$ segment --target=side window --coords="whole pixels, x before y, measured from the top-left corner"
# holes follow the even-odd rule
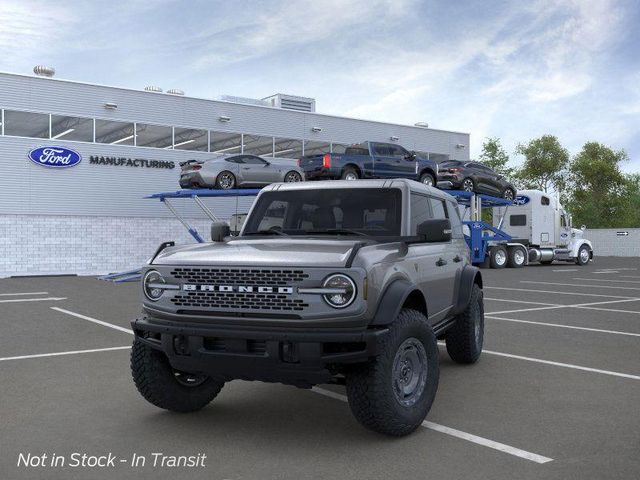
[[[408,153],[403,147],[399,146],[389,146],[389,149],[392,156],[399,158],[404,158]]]
[[[275,227],[279,229],[282,229],[284,223],[285,215],[288,204],[283,201],[274,201],[268,207],[259,225],[257,230],[268,230]]]
[[[544,196],[542,196],[541,199],[541,205],[547,206],[550,205],[550,199],[548,197]]]
[[[391,154],[390,150],[387,145],[381,144],[373,144],[373,148],[376,156],[388,156]]]
[[[242,163],[248,164],[259,165],[265,165],[266,161],[256,156],[246,156],[242,157]]]
[[[560,219],[561,221],[561,227],[567,227],[567,223],[565,215],[563,214]]]
[[[459,211],[455,203],[451,202],[447,202],[448,211],[452,229],[452,238],[464,238],[462,223],[460,218]]]
[[[526,215],[522,214],[518,214],[520,215],[511,215],[510,218],[510,226],[526,226]]]
[[[235,157],[229,157],[224,160],[230,163],[243,163],[242,157],[237,156]]]
[[[440,199],[430,198],[431,207],[434,220],[435,219],[444,219],[448,218],[445,207],[444,201]]]
[[[411,193],[411,204],[410,208],[411,214],[411,222],[410,226],[411,230],[410,235],[416,235],[418,225],[426,220],[433,218],[431,210],[431,205],[429,199],[429,197],[422,195]]]

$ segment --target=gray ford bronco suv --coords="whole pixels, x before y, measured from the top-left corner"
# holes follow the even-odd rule
[[[135,336],[131,357],[133,380],[144,399],[161,408],[184,413],[201,409],[217,396],[226,382],[236,379],[279,382],[305,388],[324,383],[345,384],[351,410],[360,423],[374,431],[397,436],[408,434],[421,424],[431,407],[439,381],[438,339],[444,339],[450,358],[459,363],[475,363],[482,351],[484,323],[482,280],[478,270],[471,266],[455,199],[447,194],[409,179],[272,184],[260,191],[238,236],[230,236],[228,224],[212,225],[212,243],[178,246],[163,244],[144,271],[142,284],[143,316],[131,323]]]

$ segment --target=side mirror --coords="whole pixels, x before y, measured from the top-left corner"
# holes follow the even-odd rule
[[[452,233],[450,220],[446,219],[431,219],[420,223],[417,227],[417,235],[421,237],[422,241],[431,243],[434,242],[447,242],[451,240],[451,235]]]
[[[213,222],[211,228],[211,240],[214,242],[223,242],[224,238],[230,235],[230,226],[225,222]]]

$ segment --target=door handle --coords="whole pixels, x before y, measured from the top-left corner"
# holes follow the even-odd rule
[[[462,262],[461,261],[464,259],[458,255],[455,255],[457,256],[453,258],[453,261],[456,263]]]
[[[248,170],[251,168],[249,167],[242,167],[243,170]]]
[[[442,258],[439,258],[437,262],[436,263],[437,266],[443,266],[447,265],[448,262]]]

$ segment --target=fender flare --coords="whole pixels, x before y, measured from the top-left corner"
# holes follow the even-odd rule
[[[476,282],[482,289],[483,285],[482,278],[479,268],[466,264],[461,273],[458,285],[458,292],[456,305],[454,311],[455,314],[459,314],[465,310],[469,303],[473,286]]]
[[[417,178],[418,182],[420,178],[424,173],[428,173],[432,175],[436,183],[437,183],[438,180],[438,176],[432,167],[427,165],[421,168],[418,174],[418,180]]]
[[[381,326],[388,325],[395,321],[405,301],[411,293],[417,289],[417,287],[405,279],[397,279],[390,284],[385,290],[379,303],[376,312],[370,325]]]

